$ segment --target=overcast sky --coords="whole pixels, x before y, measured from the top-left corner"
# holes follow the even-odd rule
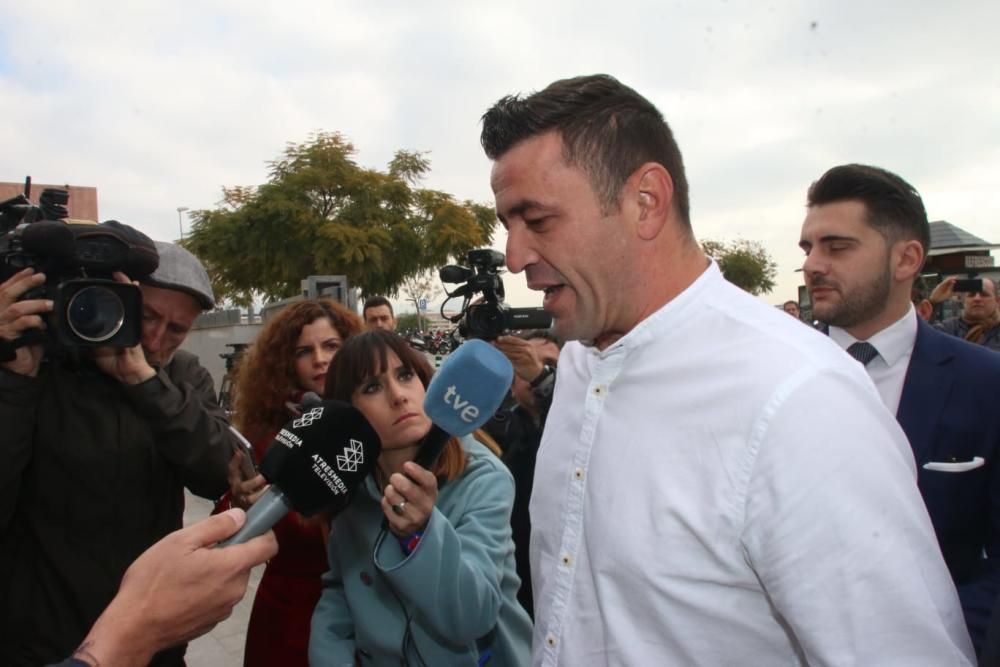
[[[178,207],[211,208],[219,201],[222,186],[262,184],[267,161],[316,130],[340,131],[356,145],[361,165],[383,168],[398,148],[429,152],[433,170],[423,185],[492,205],[488,163],[478,144],[479,116],[502,94],[538,90],[557,78],[599,72],[610,73],[654,101],[672,126],[684,156],[690,183],[693,225],[698,238],[761,240],[779,264],[778,287],[765,299],[772,304],[795,297],[802,255],[797,247],[806,187],[829,167],[849,161],[874,164],[897,172],[921,191],[931,220],[945,219],[994,243],[1000,241],[1000,1],[990,0],[943,3],[917,0],[601,2],[382,2],[211,0],[196,2],[0,2],[0,180],[97,186],[101,218],[117,218],[165,241],[178,238]],[[536,306],[541,298],[525,289],[523,276],[507,276],[509,303]],[[499,226],[494,244],[502,248],[504,238]]]

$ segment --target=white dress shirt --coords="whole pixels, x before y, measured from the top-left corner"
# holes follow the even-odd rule
[[[894,323],[869,338],[867,342],[874,346],[878,354],[864,367],[874,382],[884,404],[894,416],[898,411],[905,379],[917,334],[917,316],[911,304],[905,315]],[[845,350],[851,345],[860,341],[843,329],[831,326],[829,330],[830,338]]]
[[[555,394],[538,457],[531,502],[531,559],[536,615],[532,656],[535,665],[578,667],[593,665],[906,665],[966,665],[973,655],[957,597],[915,483],[915,471],[909,443],[861,367],[826,337],[725,282],[714,262],[694,284],[603,352],[571,342],[562,351]]]

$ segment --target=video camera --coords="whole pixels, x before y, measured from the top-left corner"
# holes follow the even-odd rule
[[[24,294],[20,300],[51,299],[55,305],[46,323],[48,334],[36,329],[28,329],[19,338],[0,347],[0,359],[11,360],[17,347],[32,344],[54,342],[67,347],[96,346],[131,347],[139,343],[141,336],[142,297],[138,286],[113,281],[113,271],[121,271],[133,279],[150,274],[157,268],[159,260],[155,245],[147,236],[128,226],[113,220],[101,223],[67,222],[68,190],[45,189],[36,206],[30,202],[30,177],[25,183],[25,193],[0,203],[0,282],[4,282],[23,269],[30,267],[46,276],[45,284]]]
[[[467,262],[472,268],[456,265],[449,265],[439,269],[439,276],[443,283],[464,283],[451,292],[446,292],[449,299],[461,296],[464,300],[459,314],[448,319],[459,324],[459,333],[464,339],[475,338],[490,340],[514,330],[545,329],[551,326],[553,318],[540,307],[512,308],[504,304],[504,286],[499,274],[500,268],[506,263],[504,254],[492,248],[470,250],[467,255]],[[482,292],[483,302],[470,306],[471,297]]]

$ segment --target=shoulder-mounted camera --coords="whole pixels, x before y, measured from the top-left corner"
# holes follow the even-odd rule
[[[98,224],[65,220],[68,191],[48,189],[41,194],[40,205],[31,204],[27,193],[0,203],[0,283],[28,267],[46,275],[45,284],[22,295],[21,300],[50,299],[55,303],[48,317],[46,333],[32,328],[14,341],[6,343],[0,351],[0,356],[9,360],[17,347],[37,343],[56,344],[69,347],[92,346],[133,347],[141,340],[142,297],[138,286],[113,281],[112,273],[119,270],[134,280],[147,275],[157,268],[159,260],[154,243],[145,234],[114,220]]]
[[[446,291],[448,299],[463,297],[463,303],[458,315],[447,319],[458,324],[459,333],[464,339],[475,338],[490,340],[514,330],[545,329],[551,326],[553,318],[540,307],[522,308],[512,308],[504,304],[505,291],[499,271],[505,262],[505,254],[492,249],[474,249],[467,253],[467,262],[471,268],[458,265],[449,265],[439,269],[439,276],[443,283],[464,283],[450,292]],[[473,295],[482,293],[482,302],[470,306]]]

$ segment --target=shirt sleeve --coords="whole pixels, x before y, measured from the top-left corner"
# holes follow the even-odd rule
[[[139,413],[149,421],[160,455],[178,470],[184,485],[197,495],[212,500],[219,498],[228,489],[227,472],[228,462],[238,445],[228,425],[224,411],[216,402],[213,379],[192,355],[174,358],[166,370],[160,369],[153,378],[134,386],[123,385],[123,391]]]
[[[804,372],[786,381],[769,402],[755,429],[753,447],[757,450],[747,489],[743,542],[747,556],[781,619],[794,635],[809,665],[971,665],[973,653],[956,594],[916,483],[912,455],[904,435],[873,389],[841,370],[822,373]]]
[[[382,570],[394,588],[414,607],[433,630],[458,642],[473,642],[487,634],[497,623],[502,602],[501,583],[503,575],[502,566],[513,547],[510,524],[514,493],[513,478],[498,461],[487,470],[478,472],[473,478],[451,482],[465,485],[463,496],[466,502],[460,514],[450,517],[435,508],[417,547],[409,556],[404,556],[395,539],[383,539],[375,552],[376,566]]]
[[[5,535],[17,504],[23,472],[30,462],[33,448],[32,441],[39,397],[46,371],[44,366],[36,379],[0,369],[0,420],[4,433],[0,443],[0,453],[4,462],[0,468],[0,536]]]

